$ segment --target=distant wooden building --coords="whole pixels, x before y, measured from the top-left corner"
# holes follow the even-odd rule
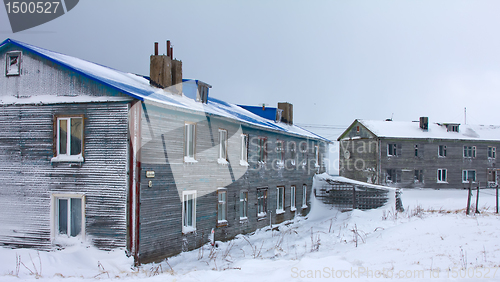
[[[498,183],[498,167],[496,163],[496,148],[500,146],[500,126],[466,125],[455,123],[429,123],[428,118],[423,117],[417,122],[380,121],[366,120],[355,120],[339,138],[340,144],[340,175],[348,178],[371,183],[400,187],[453,188],[463,188],[469,179],[483,187],[495,187]]]
[[[125,247],[138,263],[154,261],[206,244],[213,228],[216,240],[227,240],[239,234],[253,231],[270,223],[292,219],[295,214],[308,214],[313,174],[325,172],[323,158],[329,141],[292,124],[291,104],[280,104],[290,119],[267,119],[237,106],[208,96],[210,85],[197,80],[182,79],[182,63],[174,59],[168,45],[166,55],[158,55],[157,44],[151,59],[150,78],[123,72],[13,40],[7,39],[0,46],[0,66],[6,68],[0,78],[0,224],[0,244],[5,246],[50,249],[81,241],[87,242],[103,249]]]

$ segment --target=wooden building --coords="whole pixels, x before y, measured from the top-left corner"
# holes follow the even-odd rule
[[[496,163],[496,149],[500,144],[500,126],[473,125],[454,123],[429,123],[428,117],[421,117],[419,121],[414,122],[355,120],[338,139],[340,147],[340,175],[349,178],[361,181],[398,187],[455,188],[463,188],[469,179],[483,187],[495,187],[498,183],[498,167]]]
[[[91,244],[103,249],[125,248],[138,264],[157,260],[199,247],[207,242],[213,228],[216,240],[226,240],[269,224],[291,219],[298,214],[308,214],[313,174],[325,172],[323,158],[329,142],[323,138],[292,124],[292,105],[281,103],[276,112],[286,112],[286,118],[268,119],[231,104],[209,96],[210,85],[197,80],[182,79],[182,62],[173,58],[170,45],[166,55],[159,55],[157,43],[151,59],[151,76],[145,77],[123,72],[13,40],[7,39],[0,46],[0,66],[6,68],[0,78],[0,185],[2,209],[0,213],[0,244],[13,247],[30,247],[47,250],[81,242]]]

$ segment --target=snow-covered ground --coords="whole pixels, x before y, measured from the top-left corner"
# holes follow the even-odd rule
[[[78,246],[55,252],[41,252],[23,249],[0,249],[0,281],[36,280],[65,281],[79,281],[92,279],[109,280],[185,281],[300,281],[356,278],[361,281],[383,278],[403,278],[407,281],[418,280],[458,280],[500,281],[500,226],[500,216],[495,213],[495,190],[481,190],[479,205],[481,213],[465,216],[467,191],[463,190],[404,190],[403,197],[405,212],[395,213],[392,203],[380,209],[365,211],[356,210],[342,213],[313,200],[311,213],[306,217],[297,217],[292,221],[259,230],[252,234],[242,235],[229,242],[218,242],[217,249],[207,245],[202,248],[173,257],[159,264],[148,264],[134,269],[132,259],[126,257],[123,249],[110,252],[100,251],[92,247]]]

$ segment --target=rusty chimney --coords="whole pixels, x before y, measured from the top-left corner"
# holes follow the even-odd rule
[[[157,56],[158,54],[158,42],[155,42],[154,45],[154,55]]]
[[[419,122],[419,127],[424,130],[428,130],[428,117],[420,117]]]
[[[170,50],[170,55],[171,59],[175,58],[173,56],[173,47],[171,47]]]
[[[170,40],[167,40],[167,45],[166,49],[167,53],[167,56],[171,58],[171,52],[170,54],[171,49],[171,45]]]

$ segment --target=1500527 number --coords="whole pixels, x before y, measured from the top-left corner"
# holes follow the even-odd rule
[[[60,2],[9,2],[5,3],[7,10],[7,14],[13,13],[15,14],[20,13],[24,14],[29,13],[33,14],[36,13],[40,14],[45,13],[45,14],[56,13],[59,6]]]

